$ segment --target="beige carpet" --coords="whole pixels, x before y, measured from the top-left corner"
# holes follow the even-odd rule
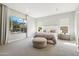
[[[13,42],[9,43],[8,44],[4,46],[0,46],[0,55],[4,56],[2,55],[11,56],[71,56],[69,55],[73,56],[78,55],[77,48],[75,44],[69,41],[70,42],[66,41],[58,40],[56,45],[49,45],[45,48],[41,49],[37,49],[32,47],[32,40],[30,37],[29,39],[25,39]]]

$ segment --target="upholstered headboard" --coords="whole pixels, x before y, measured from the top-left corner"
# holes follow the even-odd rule
[[[59,28],[57,27],[59,26],[42,26],[42,31],[40,32],[44,32],[53,33],[57,33]]]

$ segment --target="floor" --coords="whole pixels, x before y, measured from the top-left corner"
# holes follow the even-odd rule
[[[0,46],[0,55],[3,56],[74,56],[79,55],[78,51],[77,53],[77,48],[75,44],[76,43],[66,41],[58,40],[57,39],[57,44],[55,45],[49,45],[45,48],[41,49],[37,49],[32,47],[32,38],[27,38],[29,39],[24,39],[12,42],[7,44],[3,46]]]

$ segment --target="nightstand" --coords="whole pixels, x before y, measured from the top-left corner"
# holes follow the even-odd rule
[[[66,34],[58,34],[58,39],[65,40],[70,40],[70,35]]]

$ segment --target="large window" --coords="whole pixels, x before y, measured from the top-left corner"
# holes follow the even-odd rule
[[[16,16],[10,16],[10,23],[9,30],[12,32],[26,32],[27,29],[26,24],[26,20],[20,18]]]

